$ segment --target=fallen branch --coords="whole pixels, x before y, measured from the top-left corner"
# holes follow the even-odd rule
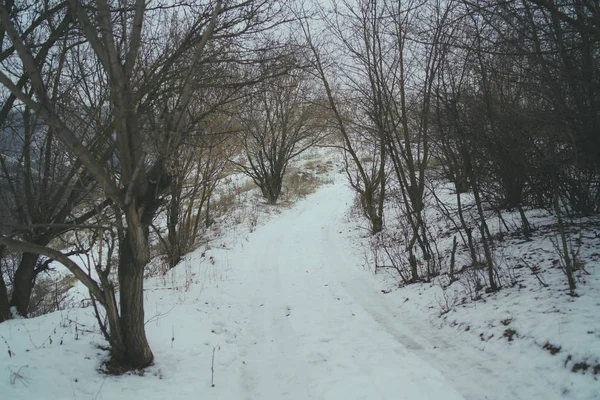
[[[537,269],[533,266],[530,265],[526,260],[522,258],[521,260],[529,269],[534,275],[542,286],[544,287],[548,287],[548,284],[540,277],[538,273],[539,269]]]

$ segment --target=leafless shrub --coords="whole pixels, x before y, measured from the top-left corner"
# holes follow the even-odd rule
[[[284,182],[283,186],[285,191],[285,196],[288,200],[292,200],[304,197],[315,192],[321,183],[320,179],[312,175],[312,174],[300,171],[294,171],[292,170],[287,173],[284,178]]]
[[[440,280],[439,284],[441,288],[441,298],[436,295],[435,299],[440,309],[440,316],[444,315],[451,311],[460,303],[459,295],[458,295],[457,291],[451,289],[450,282],[443,282],[443,280]]]
[[[396,274],[401,285],[412,282],[411,267],[409,257],[403,246],[408,239],[405,233],[404,237],[400,236],[401,228],[396,234],[392,234],[386,231],[381,232],[373,237],[371,244],[371,248],[375,263],[375,274],[380,270],[387,270],[392,271]]]
[[[78,282],[77,278],[71,275],[57,278],[47,277],[38,277],[36,284],[33,288],[29,308],[29,317],[35,317],[63,309],[68,306],[68,292]]]
[[[480,264],[468,267],[463,270],[461,279],[459,281],[463,286],[465,291],[471,300],[476,301],[481,299],[481,296],[487,286],[486,281],[486,270],[487,266],[484,264]]]

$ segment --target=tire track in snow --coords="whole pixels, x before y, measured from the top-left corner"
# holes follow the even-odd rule
[[[350,297],[354,299],[383,329],[409,350],[425,361],[440,368],[448,378],[454,381],[465,376],[476,376],[481,378],[468,379],[469,393],[478,392],[482,394],[471,397],[475,399],[492,398],[495,392],[494,377],[502,372],[502,362],[497,366],[493,355],[483,355],[474,359],[473,353],[465,354],[462,349],[472,349],[472,342],[466,342],[456,337],[452,343],[444,336],[428,321],[407,305],[402,304],[397,308],[381,294],[375,285],[375,280],[356,267],[347,277],[339,266],[345,264],[357,266],[348,247],[348,239],[338,236],[340,232],[327,228],[324,233],[323,247],[327,249],[329,260],[327,264],[329,273]],[[473,390],[473,382],[477,382],[476,386],[482,386],[477,390]],[[519,398],[519,393],[512,391],[513,398]],[[343,215],[338,214],[338,227]],[[506,387],[504,393],[512,390]],[[337,226],[333,223],[329,226]]]
[[[338,217],[348,208],[346,190],[342,184],[323,188],[255,233],[246,247],[249,275],[255,275],[253,292],[248,294],[251,303],[246,345],[241,346],[241,355],[246,362],[240,370],[240,382],[246,399],[276,400],[281,399],[385,399],[396,400],[400,394],[409,399],[462,399],[439,372],[414,354],[419,345],[407,336],[403,336],[386,325],[386,320],[361,304],[341,283],[337,274],[343,267],[356,268],[356,262],[339,253],[337,238],[332,238]]]

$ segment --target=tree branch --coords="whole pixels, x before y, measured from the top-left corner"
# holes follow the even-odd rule
[[[40,245],[35,244],[12,239],[4,236],[0,236],[0,245],[4,245],[7,247],[24,252],[42,255],[61,263],[83,283],[98,300],[102,305],[106,305],[106,301],[104,292],[95,281],[72,260],[62,253],[54,249]]]

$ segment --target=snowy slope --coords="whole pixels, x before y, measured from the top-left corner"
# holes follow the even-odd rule
[[[106,352],[97,347],[105,344],[96,329],[91,309],[75,309],[28,320],[15,320],[0,324],[0,368],[1,399],[267,399],[408,399],[596,399],[597,380],[554,367],[544,368],[544,360],[534,354],[552,357],[529,345],[507,346],[505,341],[483,342],[476,336],[440,324],[436,312],[406,301],[402,290],[384,295],[382,280],[362,267],[364,261],[359,245],[362,233],[346,216],[354,195],[341,178],[287,209],[243,239],[226,236],[209,248],[195,251],[165,277],[151,278],[146,285],[146,330],[157,363],[142,373],[117,377],[100,375],[97,370]],[[214,387],[210,387],[213,350],[214,354]]]

